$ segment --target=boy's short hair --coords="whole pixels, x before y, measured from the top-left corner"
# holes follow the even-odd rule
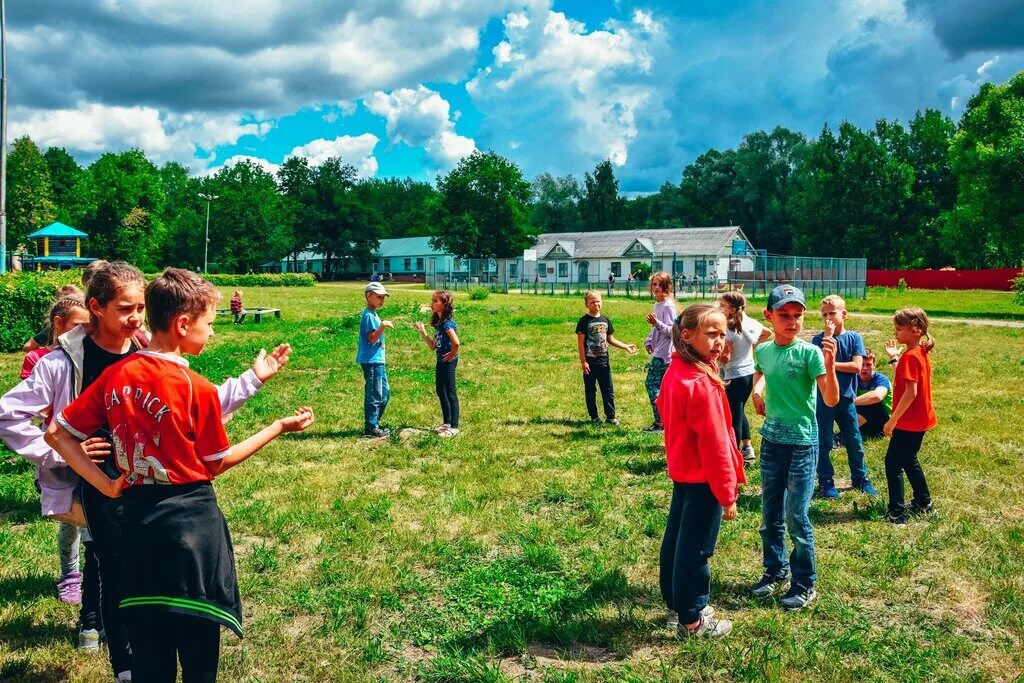
[[[205,313],[211,306],[215,306],[221,299],[219,291],[209,282],[191,271],[177,268],[167,268],[145,288],[145,296],[146,308],[151,329],[157,332],[164,332],[168,331],[175,317],[184,314],[194,319]]]
[[[825,297],[821,300],[820,306],[832,306],[833,308],[846,310],[845,300],[841,296],[833,294]]]
[[[587,290],[584,294],[584,299],[585,303],[592,299],[592,298],[596,299],[601,298],[601,294],[596,290]]]
[[[875,353],[870,349],[866,349],[862,359],[865,361],[870,361],[875,364],[877,358]]]

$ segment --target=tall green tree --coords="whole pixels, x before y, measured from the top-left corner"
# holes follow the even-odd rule
[[[983,84],[977,94],[971,98],[950,145],[950,162],[959,182],[959,194],[955,207],[944,215],[942,242],[944,248],[956,257],[958,266],[979,268],[1019,266],[1024,259],[1024,71],[1003,85]]]
[[[433,230],[428,209],[438,193],[430,183],[410,179],[386,178],[368,178],[359,182],[356,189],[366,206],[374,208],[382,220],[382,238],[398,238],[432,236]]]
[[[293,268],[297,267],[297,258],[300,253],[315,242],[315,234],[313,206],[315,200],[314,171],[306,157],[291,156],[284,161],[277,173],[277,180],[282,198],[282,219],[289,228],[291,238],[287,253],[293,260]]]
[[[917,268],[926,267],[939,268],[952,263],[950,255],[943,249],[941,239],[942,216],[955,206],[959,185],[950,163],[949,147],[956,129],[954,121],[935,110],[926,110],[915,115],[909,124],[908,162],[914,170],[914,183],[908,217],[910,227],[900,247],[904,267]]]
[[[90,249],[93,255],[112,260],[125,260],[145,269],[154,269],[166,236],[161,218],[165,199],[163,183],[158,170],[139,148],[123,152],[102,154],[89,168],[95,193],[96,211],[83,222],[91,236]],[[132,226],[136,224],[136,218],[125,224],[125,220],[134,209],[142,209],[148,217],[149,230],[140,236]]]
[[[48,166],[36,144],[26,135],[15,140],[11,146],[7,160],[7,249],[12,252],[20,245],[25,245],[31,253],[35,253],[26,236],[54,221],[55,212]]]
[[[291,241],[276,180],[273,175],[249,160],[244,160],[221,170],[202,184],[202,193],[219,196],[211,206],[209,258],[211,271],[226,272],[246,273],[256,271],[265,262],[279,259],[289,248]]]
[[[438,226],[437,236],[430,241],[433,245],[459,257],[468,258],[478,257],[491,258],[514,257],[533,244],[534,231],[528,221],[531,188],[518,166],[509,160],[493,152],[476,152],[461,159],[456,168],[438,181],[438,199],[433,209],[434,218]]]
[[[579,183],[571,174],[557,178],[548,173],[543,173],[536,178],[532,184],[531,222],[541,233],[571,232],[580,230],[581,226],[580,203],[583,197],[583,193]]]
[[[580,215],[585,230],[591,231],[620,229],[625,218],[625,200],[619,195],[619,183],[615,176],[613,166],[608,159],[597,164],[592,173],[585,173],[583,193],[580,203]]]
[[[318,250],[325,255],[325,271],[330,278],[338,269],[336,259],[340,257],[353,259],[359,270],[364,270],[379,242],[382,224],[379,214],[373,208],[366,205],[357,191],[357,170],[353,166],[343,163],[340,158],[335,157],[326,160],[315,168],[313,174],[314,197],[310,219],[314,242]]]
[[[205,203],[198,195],[201,191],[201,182],[191,175],[186,167],[176,162],[169,162],[160,167],[159,174],[162,183],[165,199],[161,219],[165,227],[166,238],[161,246],[160,265],[200,269],[202,265],[205,230]]]
[[[43,156],[48,166],[54,204],[55,219],[71,226],[81,226],[86,217],[95,213],[95,201],[91,177],[63,147],[50,147]]]

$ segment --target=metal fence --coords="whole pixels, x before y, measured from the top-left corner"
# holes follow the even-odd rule
[[[755,254],[748,254],[741,259],[717,256],[687,256],[685,260],[669,254],[654,256],[647,265],[653,270],[672,271],[677,298],[714,298],[725,291],[740,291],[749,297],[766,297],[769,291],[780,284],[792,284],[802,289],[809,299],[835,294],[850,298],[864,298],[866,294],[867,259],[805,257]],[[425,277],[425,286],[430,289],[467,290],[480,287],[507,293],[562,295],[577,295],[593,288],[609,296],[649,297],[648,282],[644,279],[609,277],[608,264],[592,258],[584,269],[578,262],[551,260],[545,262],[545,273],[541,275],[521,258],[511,259],[463,259],[458,270],[441,271],[429,263]],[[693,267],[703,263],[702,269]]]

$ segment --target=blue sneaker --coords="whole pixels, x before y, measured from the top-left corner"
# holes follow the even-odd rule
[[[819,495],[824,498],[833,500],[838,499],[842,496],[833,483],[828,485],[823,485],[819,487]]]
[[[854,483],[854,487],[864,493],[872,497],[878,497],[878,492],[871,481],[867,479],[861,482]]]

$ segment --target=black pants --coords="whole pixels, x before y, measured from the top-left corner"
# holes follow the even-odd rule
[[[86,562],[86,571],[98,569],[99,601],[102,626],[107,640],[110,663],[115,675],[131,669],[131,653],[127,630],[122,622],[118,607],[120,600],[118,570],[119,563],[118,550],[120,541],[121,501],[105,496],[84,480],[81,485],[81,499],[92,541],[92,555],[96,562]],[[95,575],[82,580],[86,585],[95,580]]]
[[[177,676],[177,666],[180,659],[183,683],[213,683],[216,679],[219,660],[220,634],[220,624],[203,618],[176,614],[161,609],[132,608],[131,620],[133,656],[132,683],[174,683]]]
[[[753,375],[748,375],[730,380],[725,389],[728,402],[732,416],[732,424],[737,441],[747,440],[751,438],[749,423],[745,414],[745,405],[752,391],[753,381]]]
[[[456,370],[458,363],[458,357],[450,362],[438,361],[435,367],[435,388],[440,402],[442,414],[442,422],[453,428],[459,428],[460,412],[460,405],[456,387]]]
[[[615,418],[614,391],[610,365],[600,365],[590,362],[590,372],[583,376],[584,382],[586,406],[591,420],[599,419],[596,401],[596,391],[599,384],[601,392],[603,407],[606,418],[610,420]]]
[[[859,426],[862,438],[879,438],[884,436],[883,427],[889,416],[882,403],[878,403],[865,406],[859,406],[856,408],[858,416],[862,416],[867,420],[864,424]]]
[[[707,561],[714,553],[722,519],[723,509],[707,484],[690,484],[674,483],[669,515],[660,553],[660,589],[667,607],[678,612],[680,624],[692,624],[698,620],[700,612],[709,602],[711,576]]]
[[[913,506],[926,509],[932,503],[926,480],[918,458],[918,455],[925,432],[913,432],[894,429],[885,457],[885,466],[889,497],[888,512],[891,519],[895,521],[903,521],[906,517],[906,507],[904,503],[904,490],[903,473],[905,472],[913,492]]]
[[[93,541],[83,541],[81,545],[83,557],[82,582],[81,586],[82,598],[79,621],[79,628],[83,630],[103,630],[101,611],[99,565]]]

